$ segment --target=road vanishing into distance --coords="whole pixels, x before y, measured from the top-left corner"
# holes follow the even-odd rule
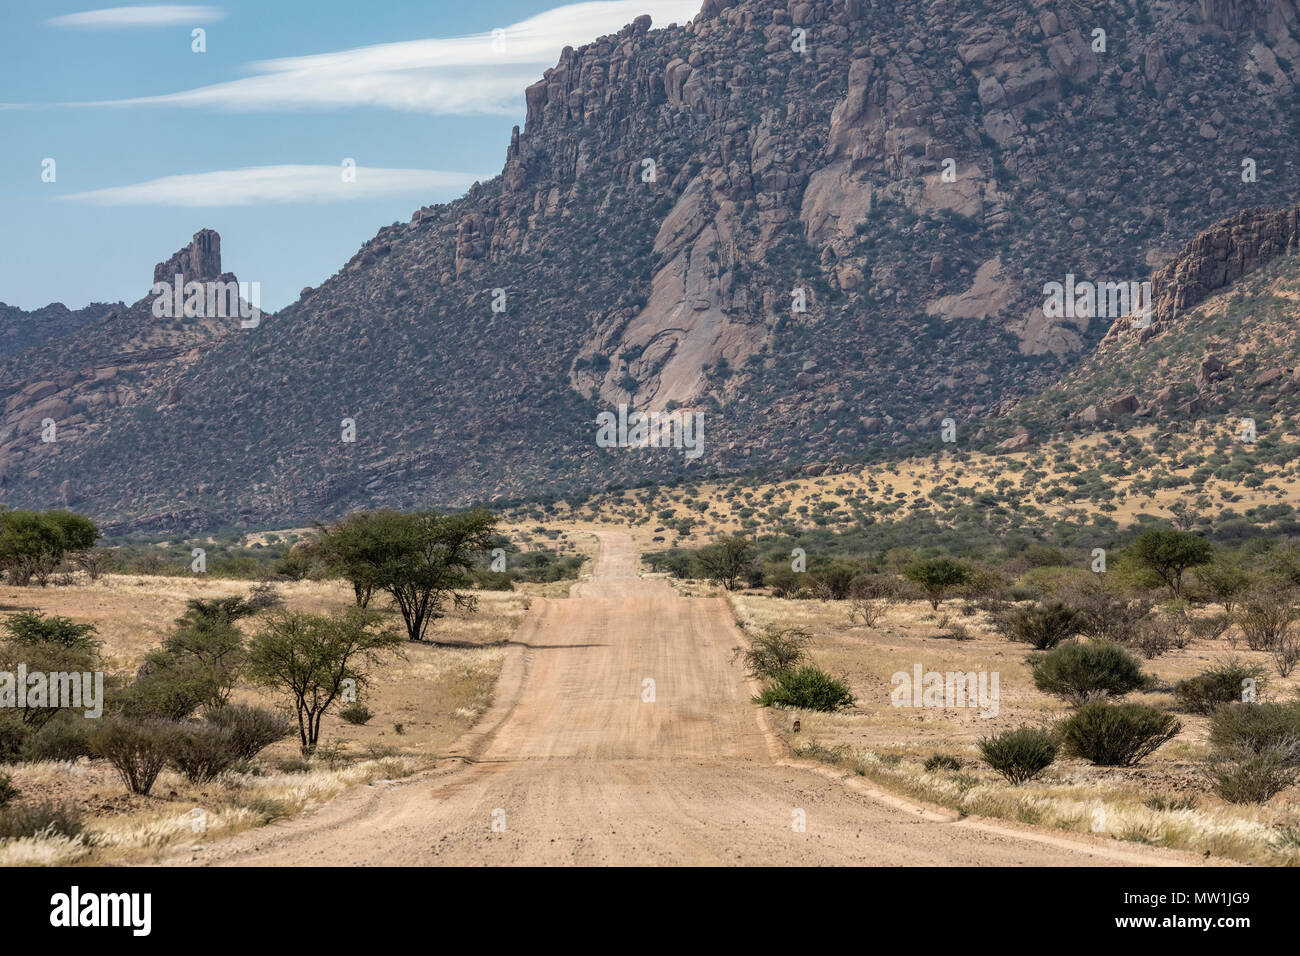
[[[354,788],[306,816],[233,835],[171,861],[191,865],[971,865],[1188,865],[1200,857],[1082,835],[1073,836],[931,809],[879,792],[860,778],[786,757],[782,743],[768,731],[732,649],[744,641],[723,598],[683,598],[665,581],[640,579],[636,546],[628,535],[602,531],[593,576],[574,585],[568,599],[536,599],[509,648],[492,707],[436,768],[407,779]]]

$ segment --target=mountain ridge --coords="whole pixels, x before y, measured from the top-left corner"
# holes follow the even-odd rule
[[[1300,80],[1300,30],[1294,1],[1175,3],[1151,12],[1116,2],[931,4],[899,10],[881,2],[707,2],[692,23],[655,31],[643,16],[618,33],[565,53],[525,94],[527,122],[511,136],[501,176],[380,231],[336,274],[250,333],[214,342],[176,374],[177,403],[155,388],[111,411],[51,469],[18,471],[0,487],[0,502],[49,503],[65,480],[87,509],[113,526],[136,530],[328,517],[356,507],[469,504],[809,461],[834,462],[927,437],[944,417],[993,418],[1070,367],[1106,334],[1107,320],[1052,321],[1042,309],[1042,285],[1067,273],[1122,279],[1145,277],[1194,233],[1242,209],[1295,202],[1295,86]],[[595,446],[595,414],[619,404],[704,411],[710,436],[704,460]],[[1242,142],[1260,172],[1254,183],[1240,176]],[[1096,22],[1108,25],[1106,51],[1094,51]],[[356,442],[342,441],[344,418],[355,422]]]

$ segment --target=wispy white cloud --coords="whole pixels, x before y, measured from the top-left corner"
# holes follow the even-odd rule
[[[554,64],[563,47],[579,45],[617,31],[641,14],[650,14],[657,25],[687,21],[697,13],[702,0],[596,0],[560,6],[523,21],[488,32],[468,36],[387,43],[330,53],[262,61],[251,65],[252,76],[175,93],[71,105],[120,106],[156,105],[251,111],[314,109],[365,106],[438,114],[516,114],[521,107],[520,92],[540,76],[541,68]]]
[[[220,7],[201,5],[157,5],[153,6],[128,6],[85,11],[48,18],[45,23],[50,26],[97,29],[145,28],[218,21],[225,18],[224,11]]]
[[[273,165],[165,177],[137,184],[73,193],[60,198],[111,206],[155,205],[183,207],[223,207],[270,203],[314,203],[356,200],[401,195],[427,195],[433,191],[461,192],[478,180],[486,180],[490,176],[433,170],[355,167],[355,181],[344,182],[342,166],[318,165]]]

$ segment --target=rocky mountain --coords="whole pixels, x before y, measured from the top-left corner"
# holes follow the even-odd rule
[[[177,381],[183,369],[198,360],[204,349],[239,328],[239,319],[184,314],[182,310],[154,309],[157,296],[152,292],[130,306],[91,307],[63,318],[72,328],[60,335],[50,335],[25,349],[0,358],[0,489],[32,482],[57,481],[54,503],[65,506],[81,503],[82,495],[66,474],[61,476],[65,461],[87,448],[119,412],[177,403],[180,395]],[[191,282],[238,282],[233,275],[221,272],[220,237],[206,229],[193,236],[192,243],[155,267],[154,281],[173,285],[179,275],[183,284]],[[62,306],[51,306],[42,312],[58,311]],[[158,316],[155,311],[176,313]]]
[[[217,337],[169,380],[145,384],[59,447],[57,465],[9,467],[0,502],[51,503],[65,482],[86,510],[122,529],[181,529],[326,517],[359,506],[441,504],[540,496],[703,473],[852,459],[871,448],[929,437],[943,418],[990,418],[1071,368],[1101,340],[1117,315],[1053,315],[1043,304],[1047,283],[1144,280],[1200,229],[1244,209],[1289,205],[1296,199],[1300,26],[1296,0],[1065,1],[707,0],[692,22],[653,30],[648,17],[581,49],[571,49],[526,92],[527,121],[509,140],[502,175],[380,231],[338,273],[258,328]],[[678,449],[598,447],[595,415],[619,407],[704,414],[705,454],[690,460]]]
[[[123,305],[122,303],[91,303],[82,309],[70,310],[62,303],[56,302],[42,308],[28,311],[0,302],[0,360],[28,349],[73,333]]]
[[[1004,433],[1009,422],[1027,439],[1059,436],[1068,431],[1147,424],[1184,425],[1194,421],[1225,421],[1236,429],[1244,418],[1255,422],[1255,437],[1277,439],[1300,428],[1300,205],[1281,210],[1248,210],[1200,233],[1173,259],[1151,277],[1155,308],[1146,325],[1137,313],[1118,318],[1096,350],[1056,384],[1024,402],[996,426]]]

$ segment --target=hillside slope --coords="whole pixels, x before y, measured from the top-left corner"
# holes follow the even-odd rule
[[[1134,315],[1118,319],[1098,348],[1058,383],[1022,403],[1006,419],[1034,435],[1057,437],[1063,432],[1148,424],[1184,428],[1199,420],[1253,420],[1256,437],[1296,430],[1300,409],[1300,205],[1285,210],[1252,210],[1207,229],[1152,278],[1157,308],[1149,328],[1134,328]]]
[[[562,58],[527,94],[527,125],[511,139],[502,175],[382,231],[334,276],[249,334],[217,340],[171,381],[110,410],[61,450],[57,467],[12,470],[0,501],[49,504],[67,480],[90,512],[119,529],[170,529],[326,517],[357,506],[440,504],[527,497],[788,462],[838,460],[931,434],[942,417],[983,418],[1050,381],[1103,337],[1110,319],[1047,319],[1041,289],[1070,275],[1139,281],[1198,230],[1241,209],[1295,201],[1300,31],[1295,0],[1210,0],[1138,6],[1115,0],[898,4],[865,0],[707,0],[694,22],[651,31],[648,17]],[[705,413],[705,454],[692,465],[680,450],[597,448],[594,416],[619,404]],[[343,442],[344,418],[355,421],[356,442]],[[1257,174],[1243,181],[1243,151]]]
[[[81,309],[70,310],[62,303],[57,302],[41,308],[28,311],[0,302],[0,360],[25,350],[76,332],[88,324],[106,315],[115,308],[122,308],[122,303],[91,303]]]
[[[131,305],[95,306],[62,317],[54,305],[45,309],[71,328],[59,334],[27,335],[32,344],[7,356],[0,350],[0,500],[10,504],[23,499],[9,490],[33,482],[55,482],[55,503],[64,508],[112,491],[113,476],[81,477],[65,464],[90,448],[117,412],[128,410],[147,417],[155,405],[169,406],[179,402],[178,374],[222,338],[240,332],[239,319],[182,314],[156,317],[152,292]],[[212,230],[202,230],[186,246],[155,267],[154,280],[173,284],[177,275],[187,282],[237,282],[235,275],[221,271],[220,237]],[[148,468],[139,463],[125,467]]]

